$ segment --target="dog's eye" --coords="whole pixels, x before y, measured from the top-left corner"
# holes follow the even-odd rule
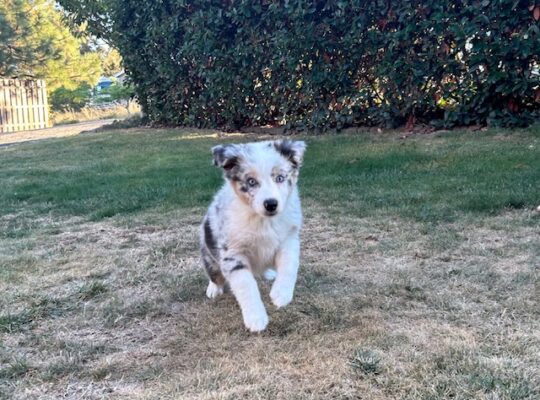
[[[257,185],[257,181],[253,178],[249,178],[247,181],[248,185],[251,187],[253,187]]]
[[[283,175],[280,175],[276,176],[275,180],[277,183],[281,183],[284,182],[285,178]]]

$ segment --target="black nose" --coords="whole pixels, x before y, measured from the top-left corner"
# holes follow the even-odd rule
[[[264,201],[263,204],[265,208],[268,212],[273,212],[277,209],[278,205],[278,201],[275,199],[268,199]]]

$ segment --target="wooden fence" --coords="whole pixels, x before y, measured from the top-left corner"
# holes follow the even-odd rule
[[[0,133],[45,128],[49,127],[49,121],[46,86],[44,80],[30,80],[0,79]]]

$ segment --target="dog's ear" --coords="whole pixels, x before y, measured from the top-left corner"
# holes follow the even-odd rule
[[[212,148],[213,160],[214,165],[222,168],[226,171],[229,171],[233,168],[238,165],[238,148],[234,145],[217,145]]]
[[[290,161],[294,168],[298,168],[302,165],[304,153],[306,148],[306,145],[304,141],[293,141],[286,139],[284,140],[278,140],[274,141],[274,146],[279,153],[288,160]]]

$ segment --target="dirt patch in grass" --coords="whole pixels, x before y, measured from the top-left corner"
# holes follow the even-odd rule
[[[197,228],[203,209],[163,210],[93,222],[79,218],[42,220],[30,234],[3,237],[0,261],[5,270],[0,277],[0,398],[97,398],[298,399],[474,398],[535,399],[540,395],[540,335],[538,331],[539,256],[538,227],[529,211],[517,210],[484,219],[466,218],[446,224],[423,224],[388,216],[361,218],[336,215],[332,210],[306,200],[301,271],[294,302],[284,310],[274,310],[268,299],[270,285],[261,281],[261,289],[272,320],[267,331],[255,336],[244,331],[239,310],[230,294],[212,302],[204,297],[206,280],[199,265]]]
[[[73,123],[66,125],[62,125],[44,129],[40,129],[28,131],[24,131],[5,134],[0,135],[0,146],[10,145],[12,144],[47,139],[54,138],[58,138],[77,135],[84,131],[93,130],[112,123],[115,119],[105,119],[101,120],[98,120]]]

